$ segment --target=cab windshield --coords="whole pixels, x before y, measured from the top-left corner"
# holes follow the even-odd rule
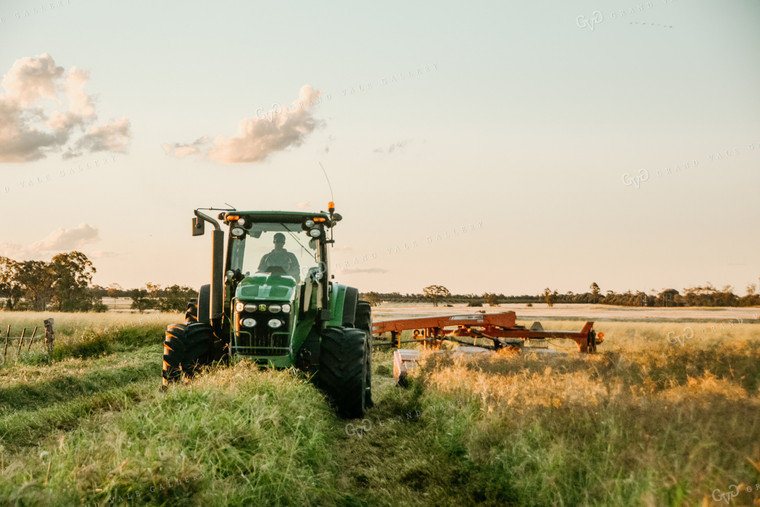
[[[310,238],[299,223],[254,223],[242,238],[232,238],[230,265],[232,270],[238,271],[245,276],[251,276],[257,273],[275,273],[293,277],[297,283],[306,277],[310,270],[318,270],[319,265],[317,241]]]

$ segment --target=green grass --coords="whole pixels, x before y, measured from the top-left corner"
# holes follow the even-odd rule
[[[555,344],[565,355],[497,354],[467,361],[431,356],[415,374],[408,390],[393,386],[391,351],[375,351],[373,385],[376,404],[362,420],[339,420],[307,378],[284,371],[263,370],[244,362],[225,368],[214,368],[191,381],[159,393],[163,321],[131,325],[136,317],[72,325],[52,356],[40,351],[8,360],[0,369],[0,505],[259,505],[680,505],[713,504],[712,490],[728,491],[732,484],[755,487],[760,478],[760,434],[760,342],[757,327],[745,324],[713,329],[710,324],[602,323],[596,327],[607,335],[598,355],[582,357],[572,352],[574,344]],[[695,337],[671,345],[668,333],[681,332],[690,325]],[[760,497],[760,492],[743,492],[732,504],[745,506]],[[555,322],[552,329],[579,329],[578,321]]]

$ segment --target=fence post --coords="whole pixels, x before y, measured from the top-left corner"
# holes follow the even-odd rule
[[[24,327],[22,331],[18,346],[17,356],[20,356],[20,354],[23,343],[24,335],[25,337],[26,328]]]
[[[29,343],[27,351],[29,352],[32,344],[36,335],[36,334],[38,327],[39,326],[35,326],[34,330]]]
[[[54,347],[54,318],[49,318],[44,320],[45,332],[45,345],[47,346],[48,352],[52,352]]]
[[[7,353],[8,343],[10,331],[10,325],[8,325],[5,339],[5,343],[3,356],[3,360],[5,360]]]

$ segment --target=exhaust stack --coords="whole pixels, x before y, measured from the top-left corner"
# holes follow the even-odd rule
[[[208,222],[214,226],[212,233],[212,267],[210,293],[210,316],[212,321],[221,318],[223,306],[223,295],[224,291],[223,280],[223,262],[224,232],[222,231],[218,222],[212,218],[195,209],[195,218],[193,218],[193,236],[203,235],[205,231],[205,225],[204,221]]]

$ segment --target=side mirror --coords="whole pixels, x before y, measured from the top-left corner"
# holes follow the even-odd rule
[[[334,222],[338,222],[342,220],[343,216],[338,213],[334,213],[332,216]]]
[[[192,220],[192,236],[199,236],[204,235],[205,231],[205,221],[201,218],[196,216]]]

